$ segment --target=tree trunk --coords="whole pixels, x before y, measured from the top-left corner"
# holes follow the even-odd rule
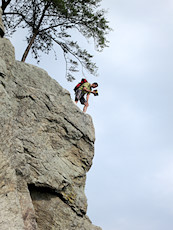
[[[10,4],[11,0],[6,0],[8,1],[2,0],[2,6],[1,7],[3,12],[3,14],[5,10],[8,5]]]
[[[34,33],[25,51],[22,57],[21,61],[24,62],[25,62],[27,56],[31,48],[31,46],[32,46],[37,35],[37,33]]]
[[[33,45],[35,39],[38,34],[38,32],[34,32],[36,33],[33,33],[33,35],[25,51],[21,60],[23,62],[25,62],[27,56],[30,50],[32,45]],[[37,27],[35,31],[39,31],[39,29],[43,20],[43,19],[45,15],[46,10],[47,10],[50,5],[50,2],[48,2],[47,5],[45,5],[44,9],[41,16],[40,20]]]

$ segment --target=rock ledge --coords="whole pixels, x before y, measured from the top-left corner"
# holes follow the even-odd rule
[[[62,88],[55,80],[51,79],[45,71],[35,66],[15,61],[14,49],[9,40],[0,37],[0,74],[0,93],[0,137],[1,141],[0,148],[0,201],[1,205],[0,214],[0,229],[19,230],[101,230],[101,228],[94,226],[86,215],[87,207],[87,201],[84,192],[86,173],[91,167],[94,154],[94,129],[91,117],[85,114],[72,102],[69,92]]]

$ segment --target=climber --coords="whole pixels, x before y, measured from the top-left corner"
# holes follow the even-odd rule
[[[89,105],[88,102],[90,94],[91,93],[95,95],[96,96],[98,96],[98,94],[97,90],[92,90],[92,88],[94,88],[98,87],[98,83],[95,82],[91,84],[90,83],[86,81],[86,82],[80,85],[79,84],[81,83],[77,84],[80,86],[76,89],[74,89],[75,91],[75,102],[77,105],[79,99],[82,105],[84,105],[83,112],[87,112],[86,111]],[[84,97],[86,94],[86,100]]]

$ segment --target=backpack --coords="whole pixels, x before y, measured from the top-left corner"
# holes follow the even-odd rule
[[[74,91],[76,92],[79,87],[83,84],[87,82],[89,82],[84,78],[82,78],[81,81],[82,82],[80,82],[75,86]]]

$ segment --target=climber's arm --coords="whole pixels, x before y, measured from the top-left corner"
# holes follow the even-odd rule
[[[89,90],[85,87],[84,86],[83,91],[84,91],[88,93],[93,93],[94,95],[95,92],[91,90]]]

